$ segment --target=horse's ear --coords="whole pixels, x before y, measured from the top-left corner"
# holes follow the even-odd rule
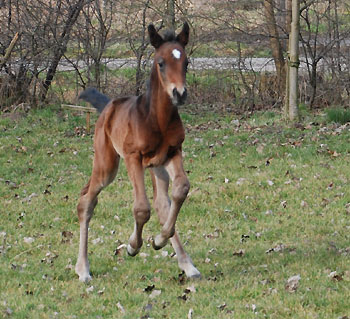
[[[189,26],[187,22],[185,22],[183,26],[182,31],[177,35],[176,39],[184,48],[187,44],[189,39]]]
[[[157,49],[158,48],[164,43],[164,41],[163,39],[156,30],[153,24],[150,24],[148,27],[148,31],[151,45],[155,48]]]

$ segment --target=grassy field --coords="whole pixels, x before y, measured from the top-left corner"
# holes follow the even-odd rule
[[[149,244],[148,239],[159,232],[160,227],[154,213],[145,228],[142,254],[134,258],[127,256],[125,249],[116,251],[116,247],[127,242],[133,227],[132,207],[132,191],[123,163],[114,183],[101,193],[91,224],[89,252],[93,280],[87,284],[80,283],[74,271],[78,248],[79,229],[76,213],[77,196],[90,175],[93,154],[92,137],[84,134],[84,117],[59,112],[53,108],[31,112],[25,117],[0,117],[0,317],[19,318],[303,318],[350,318],[350,201],[349,197],[350,161],[350,125],[327,124],[322,116],[308,117],[299,125],[286,125],[277,114],[270,112],[239,120],[229,115],[193,113],[188,106],[182,115],[187,131],[184,147],[185,167],[191,182],[191,191],[178,219],[177,227],[189,253],[202,274],[202,280],[188,281],[179,270],[169,244],[161,251],[154,251]],[[146,175],[150,198],[150,177]]]

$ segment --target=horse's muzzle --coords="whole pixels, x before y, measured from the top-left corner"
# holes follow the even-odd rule
[[[185,87],[182,94],[181,95],[175,87],[173,90],[172,103],[176,106],[183,105],[187,97],[187,90]]]

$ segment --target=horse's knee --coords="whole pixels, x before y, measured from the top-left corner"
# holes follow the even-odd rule
[[[133,211],[134,217],[137,223],[144,224],[150,219],[150,207],[149,203],[145,202],[146,203],[138,203],[134,205]]]
[[[182,201],[184,201],[186,198],[190,188],[190,184],[188,178],[185,176],[183,177],[176,181],[176,179],[174,182],[172,194],[173,200]]]

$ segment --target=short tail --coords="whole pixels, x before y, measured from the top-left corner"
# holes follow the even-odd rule
[[[93,88],[88,88],[79,95],[79,99],[83,99],[93,105],[92,106],[96,108],[99,113],[101,113],[105,107],[109,102],[111,99],[107,96],[99,92],[97,89]]]

